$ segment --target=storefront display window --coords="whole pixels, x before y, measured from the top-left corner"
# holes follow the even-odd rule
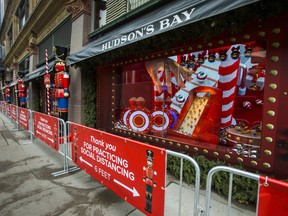
[[[259,158],[260,143],[262,130],[263,97],[265,81],[266,47],[266,41],[253,41],[221,47],[162,58],[154,60],[144,61],[140,63],[123,66],[121,71],[117,72],[118,79],[115,88],[116,96],[114,129],[164,138],[189,145],[213,145],[221,148],[225,148],[231,153],[253,158]]]

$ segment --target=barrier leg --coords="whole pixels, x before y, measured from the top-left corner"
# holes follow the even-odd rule
[[[69,168],[68,153],[68,149],[67,134],[67,130],[66,125],[64,121],[65,120],[59,119],[58,120],[60,127],[59,133],[63,136],[63,142],[64,140],[63,147],[63,152],[59,152],[64,156],[64,159],[63,170],[52,173],[52,175],[56,177],[57,176],[63,175],[65,174],[79,170],[79,168],[77,167],[73,167]]]

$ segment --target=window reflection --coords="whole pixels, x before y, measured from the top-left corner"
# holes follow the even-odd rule
[[[228,151],[251,158],[258,157],[261,137],[262,125],[263,94],[265,82],[266,41],[253,41],[248,43],[222,47],[163,58],[123,67],[121,74],[121,82],[117,84],[116,91],[121,92],[117,100],[118,120],[115,124],[114,128],[150,135],[162,137],[188,144],[193,141],[195,142],[226,146]]]

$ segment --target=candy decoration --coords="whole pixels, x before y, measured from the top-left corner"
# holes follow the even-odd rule
[[[255,102],[257,105],[263,105],[263,101],[260,99],[256,99]]]
[[[240,62],[240,58],[236,59],[232,59],[232,57],[225,60],[227,61],[222,61],[220,66],[219,69],[219,74],[220,76],[218,86],[223,92],[222,95],[223,101],[222,110],[221,127],[226,127],[231,125],[232,121],[232,116],[234,109],[234,102],[236,91],[236,87],[238,75],[238,70]],[[222,52],[222,55],[224,55],[224,52]]]
[[[250,102],[248,101],[244,101],[243,103],[243,107],[246,109],[251,109],[252,106]]]
[[[200,70],[197,74],[197,78],[200,83],[206,82],[205,81],[207,78],[207,72],[201,71]]]
[[[46,88],[47,105],[47,114],[50,115],[50,92],[49,88]],[[48,65],[48,51],[46,48],[45,53],[46,69],[46,73],[47,75],[49,70]]]
[[[128,113],[126,121],[128,128],[131,129],[136,132],[142,133],[146,133],[150,131],[152,126],[152,121],[150,111],[146,108],[138,107],[134,107],[136,108],[132,108],[130,112]]]

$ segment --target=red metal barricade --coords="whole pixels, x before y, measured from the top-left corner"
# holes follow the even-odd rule
[[[18,115],[17,108],[19,108],[14,105],[11,105],[11,109],[10,116],[13,121],[17,122],[18,121],[17,117]]]
[[[18,123],[21,127],[27,131],[29,131],[29,110],[24,108],[18,107]]]
[[[34,135],[36,137],[57,151],[58,151],[59,147],[59,143],[58,139],[59,137],[59,133],[58,118],[41,113],[37,112],[33,112]]]
[[[164,215],[164,194],[166,170],[166,151],[163,149],[111,134],[77,124],[71,123],[69,125],[71,135],[72,159],[74,163],[93,177],[102,183],[121,197],[147,215]],[[152,196],[154,201],[152,207]]]

